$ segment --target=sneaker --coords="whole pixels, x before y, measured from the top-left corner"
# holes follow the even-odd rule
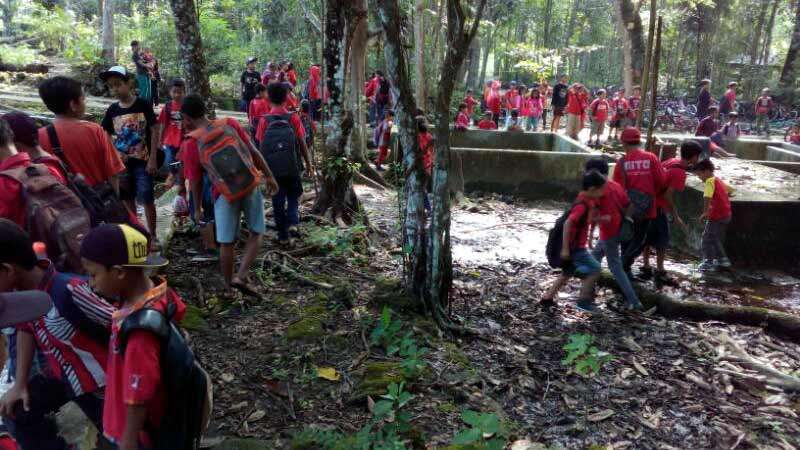
[[[594,313],[598,312],[598,308],[595,302],[592,300],[583,299],[585,300],[579,300],[576,304],[576,308],[582,311],[589,313]]]
[[[703,260],[699,266],[698,265],[697,270],[703,272],[707,272],[715,270],[716,268],[715,264],[710,260]]]
[[[725,258],[721,258],[717,260],[717,264],[719,267],[726,268],[731,268],[732,266],[731,261],[727,257]]]

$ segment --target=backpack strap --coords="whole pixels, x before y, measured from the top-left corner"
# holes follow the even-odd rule
[[[46,129],[53,153],[60,159],[60,162],[66,174],[74,174],[65,156],[54,124],[51,124],[46,127]]]
[[[119,350],[124,353],[126,348],[129,335],[132,331],[139,330],[144,330],[152,333],[157,336],[161,343],[169,336],[170,330],[170,321],[164,314],[157,310],[150,308],[142,308],[132,313],[125,318],[120,328],[118,339]]]

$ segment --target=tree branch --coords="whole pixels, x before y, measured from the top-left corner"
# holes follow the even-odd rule
[[[317,16],[311,11],[308,8],[307,2],[301,0],[300,4],[303,10],[304,17],[309,24],[319,33],[323,33],[321,22]]]

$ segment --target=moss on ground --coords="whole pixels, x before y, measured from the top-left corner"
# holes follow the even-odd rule
[[[323,293],[317,293],[309,305],[305,306],[300,309],[299,320],[289,325],[286,330],[286,337],[290,340],[296,340],[315,339],[324,336],[326,333],[323,324],[330,316],[330,312],[326,305],[328,301],[328,296]]]
[[[388,387],[391,383],[399,383],[405,380],[400,363],[394,362],[381,361],[367,363],[365,367],[363,376],[357,385],[352,396],[351,400],[359,400],[371,396],[375,397],[385,394]]]
[[[204,312],[199,308],[188,303],[183,319],[180,324],[182,328],[191,331],[208,330],[209,326],[204,317]]]
[[[374,306],[380,308],[387,306],[396,311],[421,311],[424,307],[418,300],[407,295],[399,279],[379,277],[375,282],[375,286],[370,299],[370,303]]]

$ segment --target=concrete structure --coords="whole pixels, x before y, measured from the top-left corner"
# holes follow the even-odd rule
[[[544,151],[588,153],[592,151],[569,137],[550,133],[513,132],[490,130],[467,130],[465,131],[452,131],[451,136],[451,148],[496,149],[531,150]]]

